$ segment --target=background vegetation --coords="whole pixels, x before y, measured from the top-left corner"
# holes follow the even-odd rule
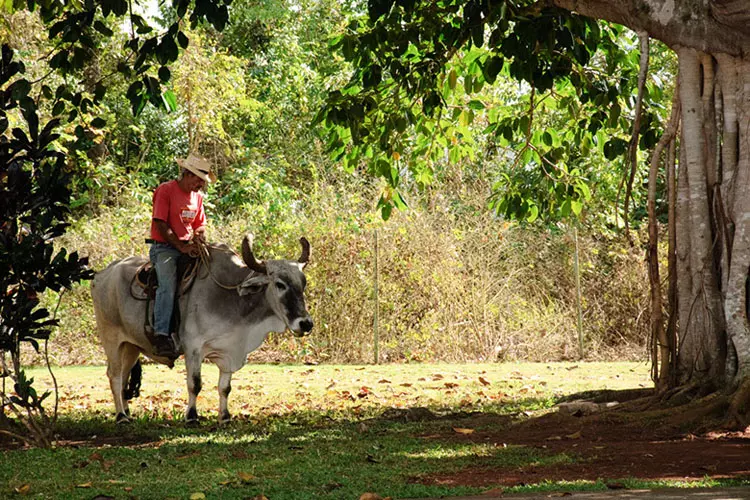
[[[329,156],[330,142],[312,122],[332,88],[344,85],[352,71],[339,48],[347,17],[362,9],[358,3],[305,0],[298,2],[233,2],[232,23],[221,33],[202,23],[188,30],[190,44],[172,68],[167,89],[177,105],[168,113],[148,106],[135,118],[126,96],[129,88],[115,71],[128,31],[113,26],[114,36],[103,41],[96,58],[81,74],[111,74],[109,90],[95,111],[107,120],[107,128],[90,127],[82,137],[67,129],[71,140],[91,141],[90,151],[68,162],[73,178],[73,224],[59,244],[87,256],[93,269],[102,269],[112,260],[134,254],[145,255],[152,189],[177,174],[174,158],[195,150],[212,159],[220,178],[207,192],[211,240],[238,246],[243,233],[254,232],[261,257],[296,255],[296,239],[304,234],[313,245],[313,264],[307,268],[309,306],[316,322],[315,334],[302,341],[278,334],[253,357],[271,361],[366,362],[373,360],[375,231],[379,248],[378,269],[380,354],[383,361],[445,361],[562,360],[578,358],[573,226],[577,226],[583,302],[584,353],[587,359],[645,359],[648,340],[648,287],[638,231],[640,218],[645,215],[643,193],[637,188],[632,197],[634,245],[619,237],[615,209],[621,190],[613,139],[627,140],[623,125],[635,94],[631,80],[638,65],[630,51],[636,42],[633,34],[617,29],[610,52],[595,54],[592,64],[616,86],[619,101],[598,118],[607,125],[582,138],[561,113],[573,105],[570,88],[557,88],[538,107],[540,132],[518,140],[487,125],[500,121],[521,130],[520,116],[529,109],[529,90],[501,72],[492,88],[464,77],[466,92],[453,94],[456,124],[447,136],[463,145],[461,153],[448,155],[440,136],[428,147],[446,153],[419,172],[402,169],[398,193],[386,182],[366,174],[378,164],[356,163]],[[60,326],[53,334],[49,355],[57,364],[104,362],[96,340],[87,282],[67,294],[59,309]],[[551,146],[577,143],[583,158],[565,176],[522,167],[515,153],[531,140]],[[34,60],[42,61],[51,48],[40,33],[35,13],[3,13],[0,37]],[[661,81],[671,79],[673,63],[657,44],[652,49],[657,69],[649,79],[649,114],[657,124],[669,97],[661,92]],[[514,193],[524,199],[533,191],[541,201],[537,207],[513,208]],[[613,74],[607,73],[613,59],[629,61]],[[558,204],[555,192],[570,189],[568,203]],[[416,151],[425,134],[422,130],[413,136]],[[29,75],[42,75],[43,68],[28,67]],[[56,304],[57,295],[49,291],[44,300]],[[26,360],[40,361],[31,349]],[[158,15],[166,20],[175,14],[165,11]],[[397,169],[398,157],[388,159]],[[392,204],[405,210],[390,212]]]

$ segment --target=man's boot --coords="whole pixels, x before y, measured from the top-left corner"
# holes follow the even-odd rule
[[[166,335],[156,334],[154,337],[154,345],[155,349],[154,354],[157,356],[163,357],[174,358],[178,357],[173,344],[171,337]]]

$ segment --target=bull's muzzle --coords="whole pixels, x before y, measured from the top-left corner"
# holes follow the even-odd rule
[[[295,326],[293,324],[292,331],[295,337],[303,337],[309,334],[312,330],[314,325],[313,320],[309,317],[297,319]]]

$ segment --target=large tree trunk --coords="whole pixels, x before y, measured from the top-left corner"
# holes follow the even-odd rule
[[[681,200],[683,209],[677,212],[678,221],[683,218],[687,231],[682,236],[688,240],[681,242],[678,235],[678,248],[684,243],[690,247],[685,257],[689,262],[684,268],[691,280],[691,288],[680,289],[680,302],[685,304],[680,310],[679,329],[678,382],[685,383],[689,381],[706,382],[722,380],[724,374],[725,362],[724,317],[714,261],[714,215],[710,196],[717,177],[714,162],[714,142],[715,132],[714,121],[706,118],[706,109],[713,101],[713,85],[706,80],[714,73],[712,59],[704,56],[693,49],[681,48],[678,52],[680,71],[680,96],[682,108],[683,138],[680,144],[685,160],[678,170],[678,178],[686,177],[687,188],[682,194],[688,200]],[[683,280],[678,269],[678,281]]]
[[[709,389],[736,391],[729,412],[749,407],[750,397],[750,326],[747,303],[750,267],[750,196],[743,192],[750,183],[750,55],[750,0],[546,0],[550,4],[584,15],[625,25],[635,31],[646,31],[651,38],[660,40],[676,51],[679,62],[679,98],[681,102],[681,121],[678,147],[677,187],[674,208],[676,214],[673,237],[676,247],[670,258],[670,275],[677,277],[670,282],[670,294],[676,293],[676,300],[671,300],[670,326],[677,320],[676,362],[665,345],[651,350],[662,365],[656,372],[658,387],[691,385]],[[661,334],[660,344],[669,340],[669,336]],[[661,331],[660,319],[653,332]],[[656,268],[652,276],[659,277]],[[671,370],[662,369],[667,363]]]

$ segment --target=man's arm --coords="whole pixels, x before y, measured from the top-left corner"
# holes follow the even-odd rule
[[[153,219],[157,229],[163,238],[172,246],[182,253],[188,254],[192,257],[198,257],[198,249],[194,244],[181,241],[172,230],[166,222],[160,219]]]

